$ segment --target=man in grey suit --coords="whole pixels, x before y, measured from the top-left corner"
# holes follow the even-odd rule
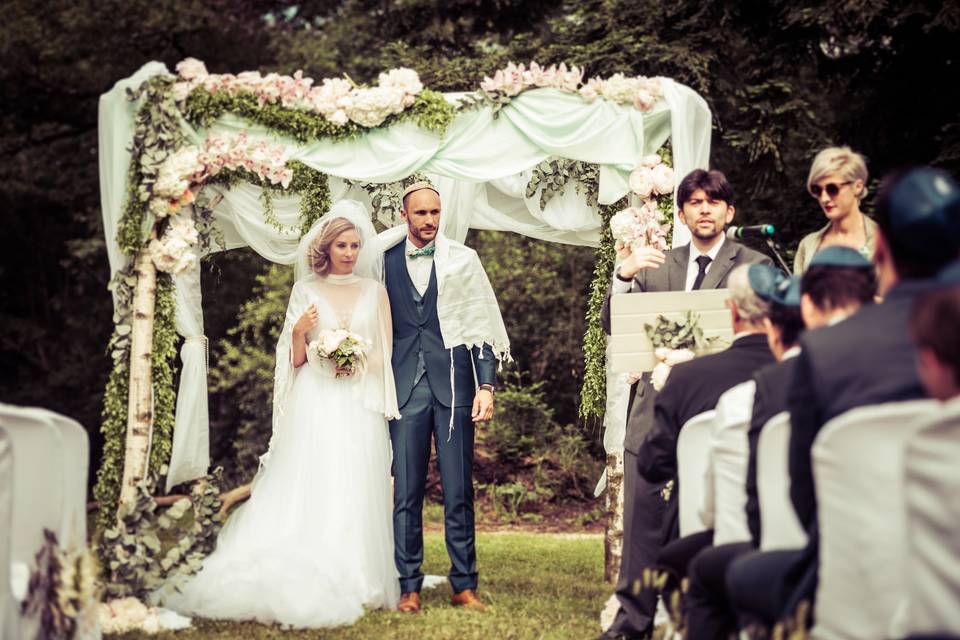
[[[610,296],[620,293],[682,291],[725,288],[727,278],[734,267],[743,264],[773,264],[768,257],[725,238],[724,229],[733,219],[735,212],[733,188],[721,172],[698,169],[685,176],[677,188],[678,218],[690,230],[692,238],[689,244],[663,252],[651,247],[639,248],[631,252],[628,247],[619,253],[621,260],[602,309],[601,318],[606,332],[610,332]],[[652,589],[638,589],[644,568],[653,566],[659,551],[674,533],[666,529],[665,517],[667,504],[661,495],[665,482],[650,483],[639,474],[637,455],[644,438],[652,425],[655,393],[647,373],[631,388],[624,446],[624,485],[625,497],[623,554],[616,590],[620,606],[613,624],[600,638],[647,638],[652,632],[657,596]]]

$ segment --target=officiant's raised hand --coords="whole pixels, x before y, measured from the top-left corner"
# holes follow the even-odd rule
[[[618,256],[622,261],[619,266],[618,273],[624,279],[628,279],[632,278],[643,269],[658,268],[664,264],[666,257],[664,252],[652,247],[641,247],[631,250],[631,248],[618,242],[617,245],[617,252]]]
[[[473,422],[484,422],[488,421],[493,417],[494,405],[493,393],[488,389],[482,388],[477,391],[474,399],[472,411],[472,418]]]

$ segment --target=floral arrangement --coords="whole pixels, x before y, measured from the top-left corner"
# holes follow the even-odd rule
[[[266,183],[287,188],[293,177],[293,170],[286,166],[284,147],[264,142],[249,142],[245,131],[232,138],[210,135],[200,147],[192,146],[183,147],[167,157],[160,166],[149,204],[150,211],[159,219],[176,212],[183,206],[195,202],[197,188],[225,170],[244,170],[257,176]]]
[[[593,102],[598,96],[618,104],[631,104],[637,109],[644,112],[650,111],[662,96],[661,88],[659,79],[642,76],[628,77],[621,73],[617,73],[607,79],[592,78],[579,89],[579,93],[589,102]]]
[[[544,67],[535,62],[530,62],[529,67],[511,62],[504,68],[497,71],[491,76],[485,76],[480,85],[480,97],[465,100],[468,105],[484,102],[491,105],[495,113],[512,98],[527,90],[537,88],[551,88],[570,93],[578,93],[590,103],[600,97],[618,104],[631,104],[640,111],[649,112],[662,96],[660,80],[643,76],[629,77],[619,72],[607,79],[593,78],[582,85],[584,71],[575,65],[569,68],[564,64]]]
[[[308,354],[318,357],[322,361],[329,361],[335,366],[337,378],[347,377],[353,375],[362,375],[366,368],[367,354],[373,343],[359,335],[343,329],[325,330],[321,332],[317,339],[308,344]]]
[[[199,234],[191,217],[176,216],[171,218],[162,237],[151,241],[147,249],[153,262],[158,270],[176,275],[184,272],[194,267],[199,259],[193,249],[199,241]]]
[[[98,614],[101,631],[105,634],[115,634],[136,631],[153,634],[169,630],[179,630],[190,626],[190,619],[173,612],[146,605],[135,597],[126,597],[108,601],[100,604]]]
[[[626,247],[633,249],[649,246],[664,252],[667,248],[667,235],[670,230],[670,225],[661,222],[661,214],[655,202],[647,202],[639,207],[630,207],[617,212],[610,220],[610,226],[618,251]]]
[[[29,579],[27,596],[22,606],[23,614],[37,617],[39,621],[38,638],[65,638],[86,637],[94,632],[96,623],[95,615],[98,596],[96,583],[97,567],[92,555],[85,547],[70,551],[61,550],[55,532],[44,528],[44,543],[35,556],[36,567]]]
[[[673,366],[693,359],[696,355],[714,344],[717,338],[706,338],[699,324],[699,315],[689,310],[683,321],[670,320],[662,315],[658,316],[654,324],[645,324],[644,329],[654,348],[654,354],[658,361],[651,374],[651,384],[658,391],[663,387]]]
[[[660,155],[655,153],[644,157],[639,164],[631,173],[629,177],[630,190],[644,200],[648,200],[655,196],[666,195],[672,195],[675,185],[675,178],[673,168],[663,161]]]
[[[318,85],[298,71],[292,77],[271,73],[264,76],[255,71],[236,74],[209,74],[203,62],[188,57],[176,65],[178,80],[173,87],[174,98],[180,103],[185,102],[194,89],[201,87],[210,94],[223,93],[229,95],[252,94],[260,105],[278,104],[286,108],[318,114],[335,125],[344,126],[350,121],[367,128],[379,126],[389,115],[398,114],[414,106],[417,97],[424,89],[417,72],[406,68],[394,69],[379,75],[377,87],[358,87],[348,78],[326,78]]]

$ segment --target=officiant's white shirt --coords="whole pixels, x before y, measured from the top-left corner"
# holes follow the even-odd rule
[[[708,256],[711,260],[705,269],[705,273],[709,273],[725,241],[725,237],[722,233],[719,240],[707,253],[701,253],[691,242],[684,291],[691,291],[697,276],[699,269],[696,259],[702,255]],[[630,292],[632,287],[633,281],[626,282],[617,277],[615,272],[613,279],[612,290],[612,294],[626,293]],[[660,268],[667,268],[663,264]]]
[[[430,276],[433,265],[433,255],[411,258],[410,254],[418,249],[411,241],[408,236],[405,240],[405,258],[407,269],[411,279],[419,294],[423,297],[429,285]],[[434,246],[434,240],[422,247],[425,248]]]

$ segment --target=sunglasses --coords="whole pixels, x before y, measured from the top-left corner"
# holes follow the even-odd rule
[[[815,198],[820,198],[821,194],[825,191],[830,198],[836,197],[839,193],[842,187],[847,185],[852,184],[852,180],[839,183],[828,183],[823,187],[815,184],[810,187],[810,193]]]

